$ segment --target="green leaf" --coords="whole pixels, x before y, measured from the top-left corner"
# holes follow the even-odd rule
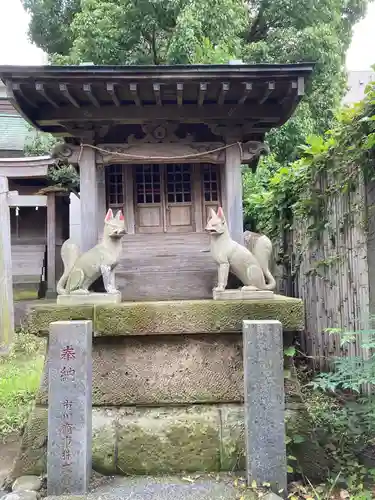
[[[300,435],[295,435],[291,437],[293,438],[292,439],[294,443],[299,444],[305,441],[305,437],[304,437]]]
[[[293,346],[291,346],[285,349],[284,350],[284,355],[289,357],[293,357],[296,353],[296,348]]]

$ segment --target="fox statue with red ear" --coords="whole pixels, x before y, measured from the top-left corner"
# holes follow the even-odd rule
[[[104,232],[101,242],[87,252],[80,254],[79,247],[70,240],[65,241],[61,250],[61,255],[64,266],[64,272],[57,285],[57,291],[58,295],[81,295],[90,293],[90,286],[102,275],[105,289],[108,294],[115,294],[119,293],[115,285],[115,281],[114,270],[118,263],[122,250],[122,244],[121,239],[126,233],[124,216],[120,210],[114,217],[112,210],[109,209],[105,218]]]
[[[259,253],[259,259],[246,247],[234,241],[230,236],[224,214],[221,206],[216,213],[213,209],[210,209],[210,217],[204,230],[210,234],[210,245],[211,253],[218,266],[218,283],[216,288],[214,288],[214,292],[223,292],[227,285],[229,269],[243,284],[242,290],[273,290],[276,285],[275,281],[268,269],[268,265],[263,262],[265,257],[267,258],[269,254],[268,243],[268,238],[258,242],[257,249],[257,256]],[[264,242],[265,244],[264,248],[261,248]],[[267,284],[265,278],[267,277]]]

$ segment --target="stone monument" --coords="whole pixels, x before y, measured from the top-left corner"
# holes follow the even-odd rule
[[[70,240],[65,241],[60,252],[64,266],[64,272],[57,285],[57,291],[58,295],[57,302],[60,305],[83,304],[100,304],[121,303],[121,293],[116,289],[114,270],[118,263],[122,252],[122,238],[126,233],[124,216],[120,210],[115,216],[110,208],[105,216],[103,237],[100,243],[82,255],[77,245]],[[89,290],[99,277],[103,278],[105,293],[99,293]]]
[[[258,484],[269,483],[273,491],[285,497],[287,490],[287,467],[285,433],[285,396],[284,392],[283,339],[282,326],[281,322],[273,320],[243,320],[244,386],[245,432],[246,456],[246,469],[248,485],[254,481]]]
[[[236,242],[231,238],[223,211],[220,206],[217,213],[210,208],[210,217],[205,228],[210,235],[210,246],[211,254],[218,266],[218,284],[213,290],[213,300],[244,299],[272,299],[275,294],[271,291],[275,288],[276,283],[268,267],[269,260],[272,250],[272,243],[266,236],[253,233],[245,234],[246,247]],[[230,270],[244,285],[238,290],[226,290]]]
[[[92,334],[93,328],[92,321],[85,320],[81,321],[59,321],[51,323],[50,328],[48,359],[48,440],[47,463],[47,495],[80,494],[87,493],[91,476],[92,460]]]

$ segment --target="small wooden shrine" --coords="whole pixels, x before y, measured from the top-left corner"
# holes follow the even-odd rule
[[[208,209],[223,205],[233,239],[243,241],[241,165],[255,165],[260,154],[267,149],[263,143],[266,132],[285,123],[292,114],[304,94],[304,88],[313,68],[311,63],[289,65],[248,65],[244,64],[201,66],[92,66],[0,67],[0,76],[6,86],[8,96],[16,109],[36,128],[62,138],[63,145],[54,151],[54,155],[65,159],[78,168],[80,173],[81,225],[81,246],[84,251],[95,245],[101,232],[107,208],[122,209],[125,215],[128,233],[123,240],[123,259],[116,273],[123,300],[199,299],[211,297],[216,273],[215,266],[208,252],[208,236],[204,231]]]

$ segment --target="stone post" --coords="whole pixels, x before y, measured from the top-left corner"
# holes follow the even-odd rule
[[[8,353],[9,347],[11,345],[14,332],[14,314],[13,293],[12,270],[11,245],[10,214],[8,203],[8,181],[6,177],[0,177],[0,267],[0,355]]]
[[[82,151],[79,161],[80,179],[80,194],[81,216],[81,249],[83,253],[96,245],[98,240],[98,230],[99,224],[98,219],[99,215],[98,210],[98,183],[96,163],[96,157],[94,149],[86,146]]]
[[[78,495],[87,493],[91,474],[92,452],[92,321],[61,321],[51,323],[49,340],[48,363],[49,390],[48,395],[48,439],[47,462],[47,495],[53,495],[74,494]]]
[[[278,493],[282,490],[286,493],[287,481],[286,447],[285,440],[285,408],[284,385],[282,324],[278,321],[258,321],[244,320],[243,325],[244,379],[246,461],[246,471],[249,484],[255,480],[258,486],[265,482],[270,483],[274,492]]]
[[[239,243],[243,244],[243,217],[242,194],[242,176],[241,153],[239,145],[235,144],[226,150],[225,173],[224,177],[227,205],[225,208],[225,214],[230,233],[232,238]]]

